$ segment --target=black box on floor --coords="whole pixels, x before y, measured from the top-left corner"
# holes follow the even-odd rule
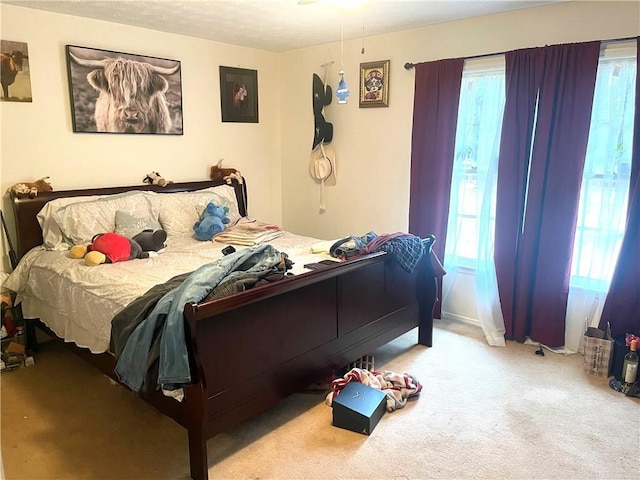
[[[386,394],[380,390],[368,386],[358,382],[349,382],[332,401],[333,413],[333,425],[342,428],[369,435],[373,430],[386,410]]]

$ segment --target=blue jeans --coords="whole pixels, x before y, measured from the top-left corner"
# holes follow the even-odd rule
[[[190,274],[180,286],[170,291],[161,298],[148,316],[138,325],[129,338],[117,362],[115,371],[122,382],[134,391],[140,391],[148,366],[148,356],[159,316],[167,315],[162,334],[160,346],[158,384],[170,390],[192,383],[185,337],[183,308],[186,303],[199,302],[224,279],[234,272],[257,272],[270,269],[281,261],[280,252],[270,245],[261,245],[256,247],[243,249],[199,268]]]
[[[330,248],[330,255],[337,258],[347,259],[348,258],[360,254],[360,252],[371,240],[377,236],[373,230],[360,237],[350,236],[336,241]]]

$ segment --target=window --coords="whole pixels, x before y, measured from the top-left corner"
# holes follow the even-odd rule
[[[574,245],[571,286],[607,291],[625,228],[632,148],[636,66],[635,42],[612,42],[603,46],[599,62],[589,138],[581,191],[581,196]],[[458,116],[445,260],[448,265],[474,268],[480,256],[481,241],[488,234],[492,245],[494,232],[497,163],[505,90],[504,56],[466,61],[464,67]]]
[[[501,124],[505,98],[504,58],[500,56],[466,61],[463,73],[457,125],[448,228],[445,258],[448,263],[464,266],[473,267],[478,256],[480,232],[484,230],[483,223],[483,211],[488,222],[488,231],[492,232],[495,215],[496,178]]]
[[[624,233],[628,200],[633,134],[636,64],[634,44],[626,42],[604,45],[599,62],[594,97],[590,130],[582,182],[581,194],[572,261],[571,285],[592,290],[606,292],[612,276]]]

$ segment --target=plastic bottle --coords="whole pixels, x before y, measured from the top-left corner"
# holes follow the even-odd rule
[[[637,346],[637,340],[632,340],[630,347],[630,351],[625,355],[624,360],[622,371],[622,377],[623,381],[627,384],[631,384],[635,383],[637,377],[639,358],[636,352]]]

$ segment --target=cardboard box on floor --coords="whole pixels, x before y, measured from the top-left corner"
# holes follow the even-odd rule
[[[11,341],[8,345],[5,351],[6,353],[11,354],[23,355],[25,353],[26,349],[25,345],[24,344],[13,341]]]
[[[26,355],[25,356],[26,349],[25,345],[18,343],[14,341],[10,341],[2,353],[1,358],[3,362],[3,365],[0,365],[2,371],[6,371],[11,370],[20,366],[24,365],[25,361]]]
[[[26,348],[27,340],[27,335],[24,334],[20,335],[16,335],[3,338],[0,342],[0,347],[3,354],[8,349],[9,345],[16,344],[20,344]],[[21,353],[15,351],[11,353]],[[11,347],[14,348],[16,347]]]
[[[352,381],[346,385],[332,401],[333,413],[333,425],[342,428],[369,435],[373,430],[385,412],[386,410],[386,394],[380,390],[368,386],[361,383]]]

